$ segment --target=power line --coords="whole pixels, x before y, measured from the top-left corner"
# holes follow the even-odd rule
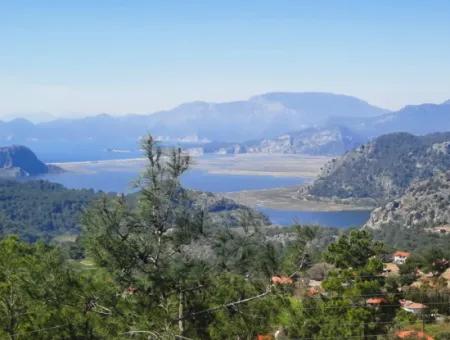
[[[38,333],[55,329],[66,327],[68,326],[66,323],[65,325],[61,325],[45,328],[43,328],[35,330],[30,331],[20,332],[12,334],[12,336],[15,336],[27,334],[31,334]]]

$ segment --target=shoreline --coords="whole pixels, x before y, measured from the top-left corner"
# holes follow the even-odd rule
[[[311,181],[316,177],[322,166],[331,158],[324,156],[315,156],[291,154],[287,155],[283,154],[239,154],[235,155],[218,155],[196,156],[192,157],[191,169],[204,171],[211,174],[245,176],[263,176],[299,178],[299,184],[305,181]],[[64,162],[52,162],[46,164],[57,166],[68,171],[83,172],[87,170],[104,169],[105,167],[118,168],[122,169],[127,167],[138,168],[144,168],[147,159],[143,157],[134,158]]]
[[[223,193],[222,196],[229,198],[241,204],[254,208],[266,208],[284,211],[334,212],[351,211],[372,211],[377,206],[368,204],[361,202],[343,202],[328,200],[312,200],[300,199],[298,196],[299,185],[294,187],[289,187],[268,189],[256,190],[247,190],[236,192]]]
[[[368,202],[329,200],[322,200],[302,199],[299,195],[299,189],[304,185],[311,182],[319,172],[320,168],[326,160],[326,157],[315,157],[300,155],[289,155],[246,154],[240,155],[213,157],[194,157],[191,169],[203,171],[209,174],[218,175],[241,176],[266,176],[299,178],[298,185],[284,187],[216,193],[220,196],[232,199],[238,203],[255,208],[264,208],[282,211],[313,212],[367,211],[372,211],[376,207]],[[136,158],[67,162],[54,162],[49,164],[65,171],[77,173],[90,173],[94,174],[105,170],[114,171],[139,171],[145,167],[146,158]]]

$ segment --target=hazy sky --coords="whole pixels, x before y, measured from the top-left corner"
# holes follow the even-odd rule
[[[143,113],[171,107],[183,102],[196,100],[221,101],[246,98],[252,95],[272,91],[327,91],[357,96],[373,104],[395,109],[409,103],[440,102],[450,98],[450,0],[397,0],[349,1],[327,0],[220,1],[80,0],[13,0],[0,0],[0,117],[45,112],[58,116],[79,115],[104,112],[115,113]]]

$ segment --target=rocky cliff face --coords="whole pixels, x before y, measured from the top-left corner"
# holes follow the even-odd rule
[[[308,195],[319,197],[338,198],[342,199],[353,198],[372,198],[381,203],[400,197],[414,180],[421,180],[429,178],[438,171],[445,171],[450,169],[450,133],[442,133],[423,136],[416,136],[405,133],[396,133],[382,136],[367,144],[363,145],[339,158],[332,161],[325,166],[321,174],[313,184],[306,189]]]
[[[264,139],[255,143],[250,143],[245,147],[246,151],[251,153],[255,152],[278,153],[291,153],[317,155],[340,155],[360,145],[366,141],[363,137],[359,136],[348,129],[341,127],[331,127],[329,128],[312,128],[285,134],[273,139]]]
[[[14,145],[16,146],[0,147],[0,177],[12,177],[33,176],[49,172],[49,167],[38,159],[34,153],[29,149],[27,147]]]
[[[364,227],[377,230],[387,226],[393,225],[408,229],[415,227],[431,228],[443,226],[450,223],[450,171],[437,173],[429,179],[413,183],[408,189],[404,195],[397,199],[393,200],[381,207],[374,210],[371,215],[369,220]]]
[[[268,138],[240,143],[211,143],[203,148],[205,153],[220,153],[225,154],[248,153],[272,153],[295,154],[322,155],[341,155],[367,141],[365,138],[353,132],[346,128],[335,126],[336,127],[316,128],[309,128],[293,132],[283,134],[274,138]]]

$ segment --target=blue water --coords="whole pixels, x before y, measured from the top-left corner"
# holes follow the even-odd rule
[[[181,181],[183,186],[187,188],[192,189],[212,192],[216,193],[221,192],[229,192],[247,190],[265,189],[290,186],[299,185],[305,182],[302,178],[294,177],[280,177],[270,176],[248,175],[213,174],[200,170],[190,170],[184,174]]]
[[[98,191],[111,192],[120,192],[129,193],[134,190],[133,183],[138,177],[138,171],[111,171],[103,170],[96,172],[89,173],[73,172],[66,172],[54,174],[49,174],[41,176],[39,178],[64,185],[65,187],[75,189],[86,189],[84,188],[93,189]]]
[[[212,192],[216,193],[225,192],[272,188],[298,185],[304,182],[302,178],[294,177],[256,176],[246,175],[233,175],[213,174],[200,170],[190,170],[182,176],[181,183],[185,188]],[[39,177],[43,179],[62,184],[67,187],[77,189],[86,188],[90,188],[107,192],[123,192],[128,193],[132,191],[133,187],[132,183],[137,179],[140,170],[136,168],[130,171],[112,171],[104,170],[86,173],[78,172],[67,172],[55,174],[49,174]]]
[[[299,185],[305,181],[301,178],[295,177],[285,177],[263,176],[213,174],[200,170],[189,170],[181,179],[182,185],[187,188],[217,193],[246,190],[264,189]],[[86,173],[78,172],[67,172],[42,176],[43,179],[62,184],[67,187],[77,189],[88,188],[110,192],[123,192],[128,193],[134,190],[132,185],[141,169],[135,168],[120,171],[114,170],[104,170]],[[317,224],[331,227],[344,228],[363,225],[367,220],[371,212],[365,211],[324,212],[288,211],[262,208],[257,209],[267,215],[274,224],[289,225],[298,222],[304,224]]]
[[[342,228],[358,227],[365,223],[368,219],[371,211],[346,211],[328,212],[294,211],[288,211],[265,208],[256,208],[270,218],[273,224],[290,225],[295,223],[320,225],[329,227]]]

